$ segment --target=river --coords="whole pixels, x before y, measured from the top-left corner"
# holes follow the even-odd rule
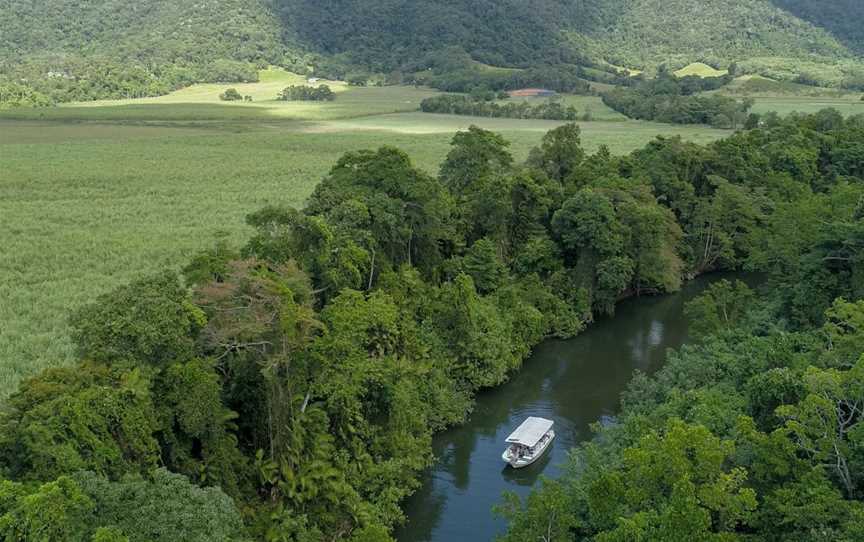
[[[636,370],[652,373],[662,366],[668,349],[680,347],[688,340],[687,323],[683,315],[684,304],[722,276],[714,275],[691,281],[678,294],[626,300],[619,305],[615,317],[599,320],[576,338],[565,341],[547,341],[538,346],[519,372],[505,385],[479,393],[474,411],[467,423],[438,434],[433,443],[437,463],[427,472],[421,489],[404,503],[409,522],[395,534],[400,542],[478,542],[491,540],[506,529],[506,523],[491,512],[493,505],[500,503],[502,492],[509,490],[525,496],[541,475],[557,478],[570,448],[591,437],[590,424],[614,417],[619,406],[620,396]],[[506,469],[501,457],[507,436],[528,416],[540,416],[554,420],[557,435],[550,451],[534,465],[520,470]]]

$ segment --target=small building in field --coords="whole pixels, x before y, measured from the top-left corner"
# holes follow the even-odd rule
[[[524,89],[520,89],[507,92],[511,98],[522,97],[539,97],[548,98],[556,96],[558,93],[552,90],[536,88],[528,88]]]
[[[307,83],[312,84],[316,84],[320,82],[320,78],[316,77],[311,77],[307,79]]]

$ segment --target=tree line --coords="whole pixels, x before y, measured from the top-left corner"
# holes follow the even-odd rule
[[[31,87],[14,83],[8,83],[4,84],[0,83],[0,109],[19,107],[46,107],[52,105],[52,100],[46,95],[32,89]]]
[[[628,87],[619,87],[602,94],[603,102],[611,108],[633,119],[646,120],[679,124],[709,124],[715,127],[736,129],[744,126],[753,103],[751,99],[740,101],[716,94],[699,96],[698,92],[719,88],[731,81],[731,77],[702,78],[694,76],[679,78],[667,73],[662,73],[657,78],[649,79],[640,78],[636,84]]]
[[[71,320],[80,363],[75,367],[48,370],[23,383],[0,415],[0,535],[8,538],[81,541],[242,540],[293,541],[321,540],[389,541],[391,529],[405,519],[399,503],[419,487],[419,476],[431,461],[431,434],[465,419],[477,391],[503,383],[544,337],[572,337],[624,297],[673,291],[694,274],[752,266],[785,278],[777,306],[801,329],[834,321],[831,352],[859,348],[848,319],[857,313],[834,298],[858,299],[859,232],[864,120],[826,111],[816,115],[769,119],[762,127],[704,146],[664,137],[627,156],[584,152],[576,124],[552,129],[524,163],[516,163],[504,137],[475,127],[457,134],[437,176],[419,170],[403,152],[391,147],[346,153],[300,210],[272,205],[246,217],[253,236],[240,248],[219,243],[194,258],[180,273],[169,271],[119,287],[77,310]],[[645,439],[615,440],[607,470],[596,469],[601,485],[587,487],[611,506],[585,520],[586,501],[566,501],[549,516],[565,522],[561,536],[622,528],[619,538],[683,510],[711,530],[755,529],[753,488],[741,465],[729,469],[728,460],[739,449],[754,476],[778,492],[765,521],[795,532],[800,491],[817,489],[839,524],[846,526],[862,481],[852,476],[851,491],[839,472],[812,467],[836,460],[829,452],[857,434],[852,423],[841,439],[815,443],[809,424],[820,415],[792,376],[771,373],[761,388],[753,384],[766,425],[756,416],[740,448],[726,443],[735,413],[747,412],[747,398],[732,385],[697,390],[738,358],[743,369],[778,368],[789,359],[810,362],[815,333],[788,341],[784,334],[757,353],[758,338],[728,341],[735,353],[716,358],[714,343],[699,352],[707,360],[668,374],[692,387],[666,394],[662,385],[634,386],[633,435]],[[692,309],[709,328],[741,322],[747,290],[732,286]],[[857,387],[843,356],[805,379],[803,385],[831,385],[830,394]],[[513,503],[513,532],[536,527],[531,500],[523,513]],[[632,449],[624,457],[644,457],[667,473],[659,479],[640,463],[615,462],[615,451]],[[802,409],[770,414],[784,388],[770,379],[791,383],[788,405]],[[664,404],[657,416],[682,412],[683,422],[638,417],[651,412],[649,400]],[[850,444],[844,456],[854,474],[858,450]],[[657,499],[640,500],[639,488],[657,489]],[[773,434],[772,422],[799,432]],[[541,492],[536,501],[558,503]]]
[[[476,99],[471,96],[457,95],[443,95],[424,99],[421,103],[421,111],[428,113],[438,113],[481,117],[527,119],[536,119],[574,121],[579,119],[578,110],[572,106],[566,106],[559,101],[550,99],[534,105],[524,101],[513,101],[501,104],[482,99]]]
[[[322,84],[317,87],[302,85],[292,85],[287,87],[281,91],[277,98],[280,101],[334,101],[337,96],[327,84]]]

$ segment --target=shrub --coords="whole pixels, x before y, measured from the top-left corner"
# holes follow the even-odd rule
[[[240,101],[244,99],[242,95],[234,88],[228,88],[224,93],[220,94],[219,98],[223,101]]]

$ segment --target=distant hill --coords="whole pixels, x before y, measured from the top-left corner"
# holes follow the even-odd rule
[[[859,0],[817,0],[811,3],[835,6],[831,11],[808,7],[809,16],[797,17],[796,12],[804,14],[805,8],[793,8],[792,4],[808,5],[804,0],[569,0],[454,0],[447,2],[432,0],[283,0],[280,5],[284,24],[312,48],[329,53],[345,53],[374,65],[391,66],[424,51],[438,49],[445,45],[460,45],[477,59],[488,64],[517,66],[532,62],[591,57],[634,68],[649,68],[662,62],[677,61],[683,66],[698,59],[724,63],[756,56],[803,58],[818,56],[843,59],[855,55],[850,45],[864,39],[862,27],[848,21],[847,6]],[[842,30],[842,37],[832,35]]]
[[[0,54],[7,58],[54,53],[83,55],[105,55],[125,59],[183,62],[190,61],[210,61],[220,58],[255,61],[261,59],[278,60],[282,45],[280,20],[262,2],[239,0],[90,0],[86,1],[66,0],[0,0],[0,38],[4,44]]]
[[[554,0],[451,0],[444,2],[437,0],[282,0],[278,2],[285,27],[290,28],[306,44],[318,51],[333,54],[346,53],[353,57],[384,69],[391,68],[404,62],[414,60],[423,53],[454,45],[461,46],[477,60],[491,65],[508,66],[524,66],[551,54],[553,62],[559,54],[570,55],[574,48],[562,46],[561,22],[578,18],[582,10],[576,7],[578,2]]]
[[[498,65],[522,65],[531,62],[591,57],[634,68],[647,68],[672,60],[684,66],[699,59],[723,64],[752,57],[811,58],[815,55],[834,59],[856,56],[850,45],[864,38],[864,29],[850,21],[849,13],[864,13],[858,0],[584,0],[452,0],[282,0],[281,5],[284,25],[292,27],[305,43],[327,53],[347,53],[374,64],[390,65],[443,45],[459,45],[483,63]],[[805,8],[809,4],[820,4],[833,9]]]
[[[859,53],[864,53],[864,8],[864,3],[860,0],[772,0],[773,4],[794,16],[824,29],[843,44]]]
[[[310,67],[381,73],[418,71],[430,67],[427,55],[459,48],[484,65],[523,68],[545,65],[588,66],[587,75],[616,66],[651,71],[662,63],[675,70],[697,61],[722,70],[734,63],[754,73],[769,73],[794,79],[796,65],[809,66],[806,80],[833,85],[864,78],[860,56],[864,50],[864,2],[857,0],[554,0],[187,0],[0,0],[0,77],[11,83],[28,85],[58,100],[162,93],[194,81],[237,81],[255,77],[254,67],[274,63],[300,72]]]
[[[766,0],[588,0],[604,6],[602,23],[590,28],[578,30],[594,44],[600,54],[617,63],[639,67],[649,67],[657,62],[679,58],[681,62],[706,59],[716,62],[728,62],[756,56],[776,56],[803,58],[815,55],[833,58],[850,56],[851,52],[827,30],[799,18]]]

